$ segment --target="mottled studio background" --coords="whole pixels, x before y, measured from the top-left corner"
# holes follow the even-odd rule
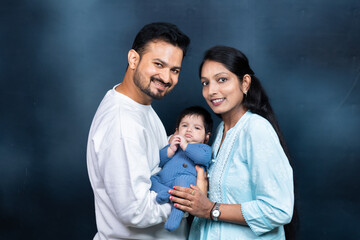
[[[153,104],[169,133],[173,131],[175,118],[181,108],[195,104],[206,105],[201,95],[201,86],[197,75],[199,62],[205,50],[218,43],[239,48],[248,55],[252,67],[263,83],[271,99],[294,161],[294,168],[298,189],[297,201],[301,222],[298,239],[360,239],[360,140],[360,97],[359,93],[360,63],[360,1],[356,0],[282,0],[234,0],[230,1],[208,0],[163,1],[69,0],[48,0],[8,1],[0,0],[0,233],[0,239],[10,240],[15,239],[91,239],[96,232],[93,197],[87,174],[85,153],[88,130],[98,105],[107,90],[122,80],[127,62],[127,53],[138,30],[145,24],[156,21],[168,21],[176,24],[192,38],[191,48],[184,62],[179,84],[171,95]]]

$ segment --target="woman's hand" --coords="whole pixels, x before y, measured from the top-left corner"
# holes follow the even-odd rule
[[[201,167],[197,165],[195,166],[197,173],[197,180],[196,185],[206,196],[208,192],[208,183],[207,174],[202,167]]]
[[[174,196],[170,196],[170,200],[174,202],[174,206],[179,209],[201,218],[210,218],[210,212],[212,208],[214,203],[209,200],[199,187],[192,185],[189,186],[192,188],[181,187],[176,185],[173,190],[169,190],[169,193]]]

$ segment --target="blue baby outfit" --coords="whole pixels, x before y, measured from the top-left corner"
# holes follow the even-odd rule
[[[150,189],[158,193],[156,199],[158,203],[164,203],[169,202],[170,194],[167,192],[174,186],[190,187],[190,184],[196,185],[196,177],[197,175],[195,165],[200,165],[207,168],[211,157],[211,147],[205,144],[196,143],[192,144],[188,144],[184,152],[180,147],[171,159],[167,155],[167,151],[168,145],[160,151],[160,162],[159,166],[163,169],[156,175],[151,177],[152,185]],[[184,213],[183,211],[172,206],[171,214],[165,224],[165,228],[170,231],[175,230],[179,225]]]

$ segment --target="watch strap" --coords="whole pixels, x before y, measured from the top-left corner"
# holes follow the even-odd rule
[[[211,219],[215,221],[216,222],[217,222],[221,214],[220,210],[220,206],[221,204],[217,202],[216,201],[210,213]]]
[[[220,218],[221,213],[219,209],[220,205],[221,204],[216,202],[214,208],[212,212],[217,211],[219,212],[219,215],[217,217],[213,217],[214,222],[215,221],[218,221],[219,216]]]
[[[213,220],[212,211],[213,211],[215,206],[217,203],[218,202],[215,202],[212,207],[210,211],[210,219]]]

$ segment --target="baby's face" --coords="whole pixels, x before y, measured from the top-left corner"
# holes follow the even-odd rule
[[[178,133],[187,140],[188,143],[204,143],[206,138],[205,129],[203,119],[201,116],[197,115],[186,115],[181,121],[178,127]]]

